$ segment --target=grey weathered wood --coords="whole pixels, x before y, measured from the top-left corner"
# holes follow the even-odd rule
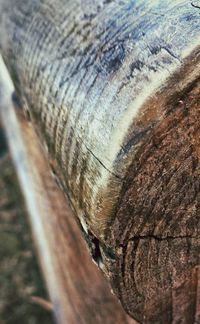
[[[40,261],[53,307],[56,323],[61,324],[91,324],[95,323],[116,324],[136,324],[136,322],[127,315],[126,315],[116,297],[111,294],[109,286],[98,269],[96,268],[91,259],[85,243],[81,236],[81,232],[74,218],[68,202],[52,176],[51,171],[37,136],[30,122],[22,113],[20,106],[14,107],[12,100],[12,95],[14,88],[0,56],[0,117],[4,125],[10,151],[22,189]]]
[[[96,0],[50,1],[0,0],[0,47],[18,91],[27,103],[27,108],[41,136],[47,145],[51,162],[64,189],[68,194],[92,251],[94,258],[102,258],[100,264],[129,313],[145,323],[151,320],[168,323],[174,318],[178,321],[182,316],[187,320],[192,321],[193,312],[182,311],[187,288],[183,288],[181,300],[170,298],[179,287],[186,287],[185,279],[193,276],[195,267],[199,265],[199,214],[198,145],[197,140],[199,113],[198,107],[199,89],[198,79],[200,70],[199,50],[200,40],[199,7],[190,1],[183,0],[171,1],[117,1]],[[178,245],[182,259],[173,256]],[[179,305],[177,313],[172,309],[174,304]]]

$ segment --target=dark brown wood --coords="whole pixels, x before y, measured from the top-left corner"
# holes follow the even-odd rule
[[[198,133],[199,125],[199,89],[200,59],[199,42],[200,36],[199,9],[197,5],[187,0],[148,1],[62,0],[0,0],[0,47],[18,92],[26,105],[28,113],[43,142],[47,148],[52,167],[77,216],[94,259],[106,275],[129,314],[142,323],[178,323],[199,322],[199,297],[193,293],[198,285],[197,275],[199,264],[199,149]]]
[[[116,252],[114,262],[109,262],[110,278],[115,286],[116,274],[120,274],[120,283],[117,292],[121,299],[126,301],[130,313],[134,311],[135,317],[139,318],[141,314],[145,314],[144,323],[159,323],[162,318],[163,323],[200,323],[199,311],[200,307],[199,283],[200,245],[199,221],[200,203],[200,139],[199,135],[200,125],[200,82],[196,81],[186,93],[172,99],[168,104],[165,118],[143,144],[135,161],[131,166],[127,175],[127,181],[121,194],[121,199],[116,211],[116,217],[112,224],[112,237],[108,239],[109,245],[114,247]]]

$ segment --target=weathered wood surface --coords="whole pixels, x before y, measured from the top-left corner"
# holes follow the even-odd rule
[[[111,293],[108,285],[100,272],[92,261],[72,212],[61,190],[55,182],[52,176],[50,167],[35,133],[30,122],[24,116],[19,106],[14,108],[12,98],[13,87],[7,75],[7,73],[0,58],[0,115],[4,124],[10,149],[24,195],[31,223],[37,249],[49,292],[53,305],[53,309],[57,324],[91,324],[95,323],[116,324],[136,324],[136,322],[127,315],[126,315],[119,302]]]
[[[97,259],[127,311],[138,320],[144,323],[187,323],[200,322],[199,313],[198,273],[199,261],[199,210],[199,132],[200,18],[198,5],[194,2],[184,0],[156,1],[57,0],[14,0],[0,0],[0,47],[17,89],[27,104],[30,116],[47,146],[52,165],[75,210],[95,259]]]

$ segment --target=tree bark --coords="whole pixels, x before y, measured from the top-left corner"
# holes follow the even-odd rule
[[[100,265],[129,314],[142,323],[185,323],[200,323],[198,284],[199,254],[200,250],[199,227],[200,198],[199,129],[200,56],[199,47],[200,34],[199,7],[186,0],[172,1],[127,1],[31,0],[0,0],[0,47],[19,94],[26,104],[30,117],[47,147],[53,168],[74,209],[94,258]]]

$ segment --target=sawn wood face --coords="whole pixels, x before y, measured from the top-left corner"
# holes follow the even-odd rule
[[[181,317],[188,323],[194,317],[198,324],[199,318],[194,308],[199,296],[192,302],[186,293],[188,285],[194,287],[199,284],[196,276],[199,263],[199,175],[199,74],[200,70],[199,47],[200,34],[199,9],[193,2],[184,0],[170,1],[127,1],[31,0],[0,0],[0,48],[11,74],[18,92],[26,103],[31,119],[47,148],[52,167],[69,198],[81,225],[93,255],[101,253],[101,267],[111,281],[124,306],[132,316],[143,323],[177,323]],[[177,295],[180,287],[184,287],[178,298]]]

